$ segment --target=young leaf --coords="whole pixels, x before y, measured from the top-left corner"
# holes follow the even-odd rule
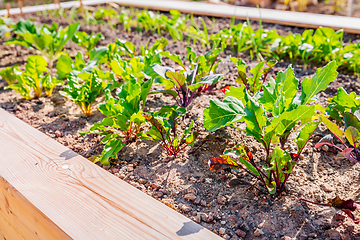
[[[354,126],[349,126],[345,131],[344,133],[346,138],[352,146],[356,149],[358,146],[359,148],[360,140],[360,135],[359,130],[353,127]]]
[[[300,155],[306,144],[309,140],[312,135],[316,129],[319,123],[320,122],[315,121],[314,122],[310,122],[305,125],[301,130],[295,140],[295,142],[297,145],[297,155]]]
[[[325,90],[329,83],[333,81],[336,77],[338,73],[336,70],[337,69],[337,65],[335,61],[333,61],[329,63],[322,69],[317,69],[315,76],[311,79],[309,78],[305,78],[302,83],[301,104],[306,104],[313,101],[313,97],[318,93],[321,91]]]
[[[345,128],[346,129],[351,126],[357,129],[360,129],[360,119],[354,114],[350,112],[345,112],[343,117]]]
[[[16,75],[22,74],[21,73],[21,72],[17,65],[13,66],[4,68],[6,69],[0,70],[0,76],[10,85],[14,84],[16,80]]]
[[[210,100],[210,106],[204,110],[204,126],[207,130],[211,132],[223,127],[231,125],[242,120],[245,115],[245,109],[242,102],[237,99],[233,97],[226,97],[223,102],[216,100]]]
[[[344,143],[343,134],[343,133],[338,126],[334,123],[333,123],[323,115],[320,115],[320,117],[322,121],[330,131],[330,132],[334,134],[337,139],[342,143]]]
[[[104,149],[100,157],[101,164],[105,165],[106,166],[110,165],[109,158],[112,158],[117,159],[117,154],[125,145],[125,143],[115,138],[114,138],[107,142],[107,143],[104,147]]]

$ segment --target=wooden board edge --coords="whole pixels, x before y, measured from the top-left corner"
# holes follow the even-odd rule
[[[0,237],[11,240],[24,239],[33,239],[54,240],[73,239],[64,232],[29,201],[3,178],[0,175]]]
[[[337,18],[336,25],[331,25],[325,18],[329,17],[329,15],[315,14],[311,13],[291,12],[299,16],[292,19],[287,18],[287,20],[277,19],[273,16],[281,15],[285,13],[289,13],[288,11],[284,11],[271,9],[263,9],[259,11],[270,11],[271,18],[261,16],[261,13],[257,14],[261,17],[249,16],[245,13],[240,13],[237,9],[235,17],[233,12],[228,14],[223,13],[209,12],[197,9],[184,9],[171,6],[172,7],[167,6],[167,1],[161,0],[163,4],[159,5],[150,4],[151,1],[147,0],[148,4],[134,0],[116,0],[112,1],[102,0],[87,0],[82,2],[85,5],[95,5],[113,2],[121,5],[128,6],[151,9],[151,10],[168,11],[172,9],[176,9],[183,13],[191,13],[199,15],[205,15],[215,17],[223,17],[230,18],[234,17],[237,19],[245,20],[249,17],[249,19],[257,21],[261,20],[264,22],[306,28],[316,28],[321,26],[330,27],[336,30],[340,29],[344,29],[344,31],[349,33],[360,34],[360,27],[354,27],[343,24],[341,19],[350,19],[359,20],[356,18],[352,18],[341,16],[330,16]],[[58,7],[54,4],[24,7],[22,12],[28,13],[46,10],[53,10]],[[304,22],[299,22],[298,19],[304,18],[308,19],[315,18],[313,17],[325,19],[323,24]],[[63,2],[59,5],[63,8],[77,7],[81,4],[77,1],[72,1],[70,2]],[[256,8],[235,6],[241,12],[246,12],[247,10],[252,12],[260,10]],[[15,15],[20,14],[20,8],[15,8],[10,10],[10,14]],[[212,6],[215,8],[223,6],[230,6],[228,5],[219,5],[208,3],[199,3],[202,4],[206,4],[203,6]],[[174,0],[168,2],[175,3],[184,4],[184,1]],[[0,16],[3,16],[7,14],[6,8],[5,10],[0,10]],[[195,2],[189,2],[192,4]]]

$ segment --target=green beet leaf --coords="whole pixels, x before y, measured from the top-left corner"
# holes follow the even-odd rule
[[[301,104],[306,104],[311,102],[314,101],[314,96],[321,91],[325,90],[329,84],[331,82],[335,79],[338,73],[336,70],[337,69],[337,65],[335,61],[329,62],[326,66],[321,69],[317,69],[315,76],[312,78],[305,78],[302,83],[301,88],[302,92],[301,93]]]
[[[349,142],[355,149],[359,147],[360,141],[360,135],[359,130],[352,126],[349,126],[345,131],[344,133],[346,138]]]
[[[315,122],[310,122],[305,125],[300,131],[295,140],[295,142],[297,145],[297,155],[299,156],[309,140],[316,129],[319,123],[318,121],[313,121]]]
[[[68,82],[63,91],[60,91],[60,94],[69,99],[73,101],[78,105],[82,112],[86,117],[89,117],[91,113],[91,105],[95,100],[104,90],[107,84],[103,79],[99,78],[100,70],[95,69],[90,73],[84,72],[77,75],[72,75],[68,78]]]
[[[40,98],[44,89],[47,96],[51,96],[54,87],[63,85],[63,81],[50,77],[50,73],[47,67],[47,63],[43,56],[37,55],[30,55],[27,60],[25,67],[25,72],[17,71],[19,70],[14,69],[15,72],[13,76],[17,79],[17,83],[10,85],[5,88],[9,88],[13,89],[21,94],[21,96],[28,100],[30,100],[35,97]]]
[[[95,48],[98,42],[102,39],[104,39],[104,37],[101,33],[97,33],[97,34],[92,33],[89,35],[85,32],[78,32],[72,37],[72,41],[74,42],[81,47],[85,49],[87,57],[88,55],[89,57],[90,51],[91,51]]]
[[[228,126],[241,121],[245,115],[245,108],[242,102],[235,98],[230,96],[225,98],[223,102],[216,100],[210,100],[210,106],[204,110],[204,126],[209,132],[214,131],[225,126]]]
[[[18,69],[18,65],[13,65],[15,66],[7,67],[1,71],[0,69],[0,76],[10,85],[14,84],[16,80],[16,75],[21,74],[21,72],[19,68]]]

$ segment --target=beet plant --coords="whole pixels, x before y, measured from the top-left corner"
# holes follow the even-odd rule
[[[252,96],[253,96],[262,89],[263,86],[266,80],[268,74],[273,67],[276,63],[276,61],[270,61],[266,63],[267,67],[264,67],[265,63],[266,62],[261,62],[256,65],[255,67],[250,69],[250,73],[252,73],[252,77],[247,74],[247,67],[245,61],[239,58],[239,59],[234,57],[230,57],[230,60],[234,63],[238,70],[238,74],[239,76],[235,81],[242,85],[246,85],[245,86],[248,92],[250,92]]]
[[[214,84],[220,80],[224,76],[221,74],[213,74],[203,77],[198,80],[196,78],[198,68],[196,67],[192,70],[189,71],[181,70],[177,73],[174,69],[167,67],[163,67],[159,65],[155,65],[153,68],[154,70],[159,76],[155,78],[154,82],[161,85],[165,85],[164,90],[157,91],[153,91],[150,93],[159,93],[170,94],[175,100],[178,106],[183,107],[189,106],[193,99],[197,90],[206,85],[210,85]]]
[[[341,152],[339,155],[343,157],[356,162],[360,162],[360,97],[353,92],[348,95],[343,88],[339,88],[336,96],[328,100],[329,104],[326,109],[327,113],[339,123],[341,124],[341,127],[334,123],[329,120],[325,115],[321,115],[322,120],[329,130],[340,144],[340,146],[335,144],[331,135],[327,135],[318,142],[315,146],[316,149],[324,145],[328,145],[334,147]]]
[[[114,59],[110,62],[110,66],[113,72],[124,81],[126,82],[133,78],[140,79],[145,81],[151,79],[155,74],[155,73],[152,67],[157,64],[161,64],[161,56],[160,54],[165,47],[169,42],[163,38],[158,40],[150,47],[148,44],[140,46],[140,50],[139,54],[136,50],[135,45],[127,41],[117,40],[116,43],[122,51],[122,55],[115,54]]]
[[[117,96],[113,97],[109,89],[106,90],[105,97],[105,103],[100,104],[98,108],[101,113],[106,116],[103,120],[93,125],[90,129],[90,131],[81,133],[82,135],[91,133],[105,136],[100,142],[105,145],[101,155],[93,157],[96,161],[100,161],[104,165],[109,165],[110,163],[109,159],[117,159],[118,152],[128,143],[141,136],[142,127],[145,122],[145,118],[142,115],[144,106],[145,106],[147,96],[150,90],[152,82],[147,80],[146,82],[138,81],[132,77],[128,82],[124,83],[117,91]]]
[[[14,84],[16,80],[16,76],[17,74],[21,74],[21,72],[17,65],[13,66],[7,67],[5,69],[1,70],[0,71],[0,76],[10,85]]]
[[[292,172],[304,148],[319,124],[320,120],[315,110],[323,107],[312,104],[317,93],[324,90],[337,76],[337,66],[335,62],[331,62],[323,68],[317,70],[313,78],[307,78],[302,81],[300,94],[298,91],[299,80],[295,78],[293,68],[289,66],[285,72],[279,72],[275,78],[270,80],[263,86],[263,90],[252,95],[243,84],[239,88],[231,87],[226,93],[223,101],[215,100],[210,100],[210,106],[204,110],[204,125],[207,130],[213,131],[226,126],[231,126],[237,128],[235,124],[241,122],[246,123],[246,136],[251,136],[263,146],[265,154],[264,166],[258,166],[247,146],[241,145],[226,150],[220,158],[214,158],[209,161],[209,167],[216,170],[222,167],[230,167],[242,169],[260,181],[269,193],[273,194],[284,190],[285,184]],[[290,152],[288,146],[294,142],[297,146],[297,152]],[[242,179],[232,180],[233,185],[243,182]],[[293,141],[291,135],[297,133]]]
[[[69,77],[71,73],[74,75],[76,75],[81,72],[91,72],[92,70],[96,65],[97,61],[95,60],[87,62],[84,59],[84,55],[80,52],[78,52],[75,57],[74,60],[67,54],[63,54],[58,60],[56,64],[57,73],[59,79],[65,79]]]
[[[19,37],[8,40],[5,44],[8,45],[12,44],[19,45],[33,49],[37,50],[40,54],[46,58],[51,68],[54,61],[60,57],[63,52],[63,49],[65,45],[74,35],[80,27],[80,23],[73,23],[63,29],[59,27],[57,23],[54,23],[50,26],[46,25],[46,24],[41,27],[34,24],[34,23],[26,21],[19,21],[16,28],[14,29],[14,33]]]
[[[172,156],[176,157],[179,154],[185,152],[185,149],[190,146],[193,147],[199,133],[191,131],[195,122],[193,120],[181,133],[179,130],[178,124],[179,118],[185,115],[186,111],[185,107],[171,106],[163,106],[160,110],[153,113],[143,113],[143,115],[146,119],[152,125],[149,131],[144,134],[142,134],[142,138],[154,141],[159,143],[169,157]]]
[[[91,73],[86,72],[82,72],[75,75],[74,74],[70,74],[67,80],[67,84],[64,89],[65,90],[58,92],[63,96],[71,100],[77,104],[84,115],[88,118],[91,114],[91,108],[92,104],[101,93],[103,93],[104,89],[108,84],[105,80],[108,80],[109,83],[113,83],[115,80],[113,74],[109,73],[110,72],[105,73],[102,71],[97,69],[93,69]]]
[[[85,32],[76,32],[74,36],[72,37],[72,41],[74,42],[81,47],[85,49],[85,52],[86,56],[89,56],[91,50],[93,50],[96,46],[98,42],[102,39],[104,39],[104,36],[100,33],[96,33],[98,34],[91,33],[90,35]]]
[[[35,55],[30,55],[27,60],[27,62],[25,65],[25,72],[20,71],[15,67],[10,74],[8,78],[17,80],[17,83],[14,83],[6,87],[6,89],[12,89],[19,93],[24,99],[29,100],[41,97],[43,91],[45,90],[46,96],[50,96],[54,88],[63,84],[63,81],[50,76],[50,71],[47,67],[47,63],[43,56]]]
[[[197,92],[202,92],[209,91],[217,82],[223,78],[223,74],[214,74],[220,61],[217,60],[219,54],[222,49],[214,49],[209,51],[203,56],[197,56],[193,50],[189,47],[187,47],[187,59],[190,63],[190,67],[186,67],[184,62],[178,55],[167,52],[162,52],[161,55],[165,56],[172,60],[180,66],[183,70],[177,71],[169,67],[160,66],[159,64],[154,65],[153,70],[159,75],[155,78],[154,82],[160,85],[165,85],[164,90],[154,91],[150,93],[162,93],[171,95],[175,100],[178,106],[183,107],[189,106]]]

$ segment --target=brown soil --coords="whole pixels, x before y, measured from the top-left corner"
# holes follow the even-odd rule
[[[207,143],[193,155],[182,155],[174,159],[167,158],[157,144],[144,140],[138,140],[127,145],[119,154],[119,162],[107,169],[132,185],[220,235],[227,239],[360,239],[360,226],[355,224],[341,212],[337,212],[333,209],[309,204],[299,201],[295,196],[300,196],[309,200],[324,203],[337,196],[360,202],[360,165],[349,161],[336,159],[334,151],[315,151],[313,146],[323,135],[330,133],[322,125],[307,146],[304,154],[287,184],[287,191],[279,196],[271,196],[255,188],[243,188],[233,189],[228,187],[227,183],[234,175],[232,171],[211,172],[207,166],[208,160],[221,154],[224,149],[239,143],[246,144],[260,161],[263,154],[261,147],[254,139],[237,130],[225,127],[214,134],[226,140],[226,144]],[[80,136],[77,132],[88,130],[93,123],[104,117],[93,106],[93,115],[85,119],[75,104],[62,98],[56,89],[52,97],[28,101],[23,100],[19,95],[11,90],[3,90],[6,83],[1,80],[0,103],[1,107],[78,153],[87,158],[102,151],[102,147],[99,143],[100,137],[92,135]],[[102,32],[106,38],[99,45],[114,42],[115,38],[126,39],[138,45],[149,40],[152,44],[159,36],[149,33],[126,33],[120,29],[115,31],[103,26],[81,26],[81,31]],[[204,136],[208,135],[202,124],[203,111],[210,99],[223,99],[223,92],[217,91],[212,93],[198,96],[189,107],[189,118],[195,121],[197,130]],[[321,93],[317,102],[326,106],[326,98],[334,95],[341,85],[349,92],[353,91],[359,94],[360,84],[356,77],[341,72],[337,78],[326,91]],[[36,53],[21,47],[16,51],[14,46],[5,46],[0,39],[0,68],[11,65],[18,64],[23,68],[28,55]],[[234,80],[237,76],[237,71],[226,55],[222,54],[218,72],[224,74],[225,79],[218,84],[217,88],[235,84]],[[171,98],[160,95],[153,95],[148,97],[147,108],[152,110],[158,109],[164,104],[175,104]],[[187,42],[174,42],[166,35],[170,40],[165,50],[185,56]],[[295,74],[300,79],[313,76],[315,67],[304,71],[302,66],[295,66]],[[303,29],[286,27],[279,25],[264,24],[265,28],[277,28],[282,35],[289,31],[302,33]],[[54,21],[67,25],[63,19],[45,19],[29,13],[25,18],[35,18],[36,22],[49,24]],[[289,65],[289,62],[279,62],[271,73],[271,77]],[[67,43],[66,50],[73,54],[82,50],[75,43]],[[217,19],[216,30],[228,26],[229,19]],[[247,52],[240,55],[253,67],[257,62],[250,60]],[[193,46],[199,54],[207,51],[199,45]],[[356,39],[355,35],[346,35],[345,40]],[[164,59],[164,64],[173,65],[169,60]],[[354,215],[360,217],[359,209]],[[294,145],[289,145],[289,149],[295,149]],[[236,235],[247,234],[242,238]],[[98,102],[104,100],[99,97]]]

